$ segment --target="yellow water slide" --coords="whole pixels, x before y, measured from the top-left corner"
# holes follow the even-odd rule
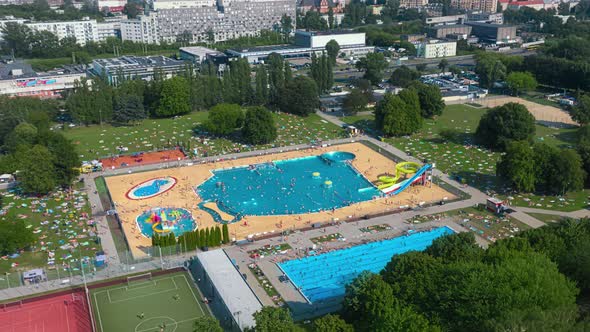
[[[392,176],[378,176],[378,180],[383,183],[376,187],[381,190],[392,186],[403,176],[410,174],[416,173],[420,168],[420,164],[413,162],[401,162],[395,165],[395,176],[391,177]]]

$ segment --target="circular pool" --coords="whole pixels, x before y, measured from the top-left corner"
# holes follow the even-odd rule
[[[331,152],[325,153],[321,155],[324,159],[326,159],[330,161],[337,162],[349,161],[355,159],[355,154],[348,152],[338,151],[335,151]]]
[[[126,193],[126,197],[130,199],[137,200],[150,198],[156,196],[165,192],[173,188],[177,184],[177,179],[173,177],[160,177],[145,181],[133,187]]]
[[[142,234],[147,237],[152,237],[155,232],[161,235],[167,235],[171,232],[177,237],[186,232],[190,232],[197,228],[197,225],[189,211],[181,208],[155,208],[142,212],[136,219],[137,224]]]

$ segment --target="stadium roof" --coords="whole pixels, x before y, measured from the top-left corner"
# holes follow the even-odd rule
[[[215,250],[199,253],[197,257],[224,303],[231,313],[235,316],[239,315],[239,323],[242,330],[247,327],[254,327],[255,325],[253,314],[261,309],[263,306],[222,249]]]

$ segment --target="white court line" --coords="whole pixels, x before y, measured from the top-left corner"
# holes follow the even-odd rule
[[[176,326],[178,329],[178,325],[182,323],[186,323],[187,322],[196,320],[200,318],[201,317],[194,317],[196,318],[192,318],[179,321],[175,321]],[[154,329],[156,330],[159,328],[157,327],[152,327],[154,328],[150,328],[142,330],[138,330],[135,332],[146,332]]]
[[[178,290],[178,288],[172,277],[168,277],[167,279],[171,279],[174,283],[175,288],[171,288],[157,292],[153,292],[148,294],[140,295],[132,297],[128,297],[124,299],[115,301],[110,300],[109,296],[109,300],[111,304],[124,302],[140,298],[147,297],[153,295],[160,294],[176,290]],[[111,289],[114,290],[121,289],[126,287],[121,287],[116,289]],[[107,294],[108,292],[112,290],[107,290]],[[161,280],[165,280],[166,279],[161,279]]]
[[[170,278],[172,279],[172,283],[173,282],[176,289],[177,290],[178,290],[178,286],[175,281],[174,278],[175,277]]]
[[[182,274],[182,278],[183,277],[185,282],[191,291],[192,294],[194,299],[195,299],[197,305],[200,309],[204,317],[205,316],[206,316],[204,311],[199,301],[194,293],[192,285],[189,283],[187,279],[185,274]]]
[[[99,305],[98,304],[96,295],[98,294],[96,293],[93,294],[94,297],[96,309],[97,311],[98,319],[100,327],[100,331],[103,332],[105,332],[104,331],[101,318],[100,315]],[[90,309],[91,311],[91,308]]]

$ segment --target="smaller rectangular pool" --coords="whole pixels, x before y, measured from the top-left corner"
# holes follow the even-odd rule
[[[278,264],[281,269],[308,300],[312,303],[321,300],[337,297],[344,295],[346,286],[363,271],[369,271],[375,273],[380,272],[392,258],[392,256],[410,251],[421,251],[425,249],[437,238],[455,232],[450,228],[445,226],[428,231],[414,233],[407,236],[401,236],[396,238],[360,245],[315,256],[309,256],[304,258],[292,260]]]

